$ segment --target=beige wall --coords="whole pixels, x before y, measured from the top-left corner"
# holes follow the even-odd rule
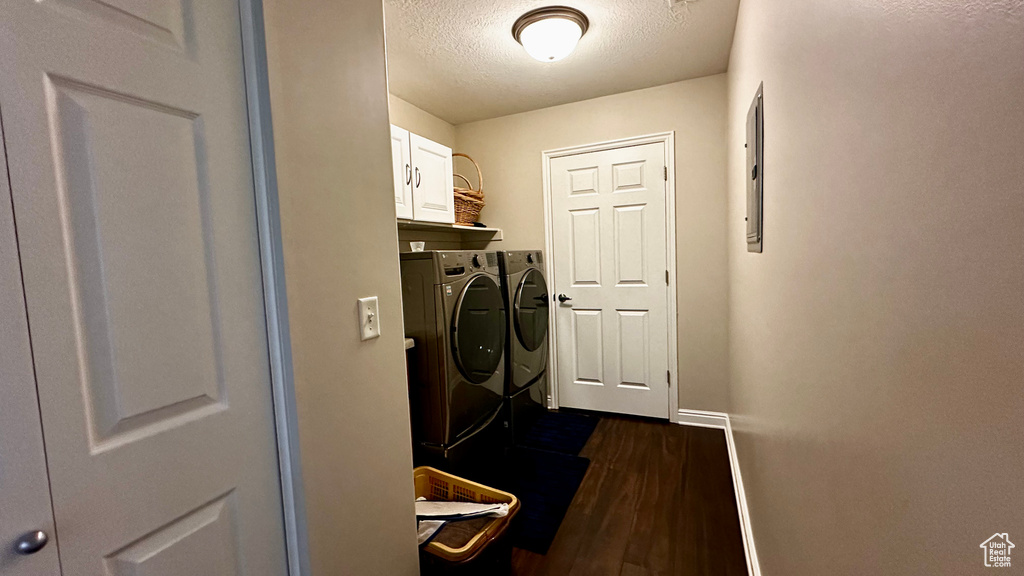
[[[956,575],[984,573],[980,543],[997,531],[1024,539],[1024,204],[1024,14],[1020,1],[994,1],[742,0],[729,71],[729,145],[732,404],[739,454],[763,573],[769,576],[840,574]],[[759,80],[765,83],[764,254],[747,254],[744,244],[744,119]]]
[[[455,148],[455,126],[435,116],[396,96],[389,94],[390,122],[395,125],[451,148]]]
[[[264,0],[273,117],[302,462],[313,575],[417,574],[410,433],[404,363],[393,360],[404,357],[397,238],[394,226],[382,16],[380,0]],[[364,343],[358,340],[357,297],[379,295],[382,337]]]
[[[482,212],[481,221],[504,229],[504,240],[495,246],[501,249],[544,248],[544,220],[541,153],[545,150],[671,130],[675,131],[679,338],[680,408],[726,411],[728,407],[728,289],[726,256],[725,135],[726,76],[719,75],[457,126],[457,148],[475,158],[482,166],[487,205]]]

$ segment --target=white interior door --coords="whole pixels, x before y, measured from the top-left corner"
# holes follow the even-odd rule
[[[41,426],[40,421],[22,282],[3,143],[0,137],[0,328],[0,443],[0,574],[7,576],[31,576],[60,573]],[[27,554],[18,553],[16,549],[21,540],[27,544],[40,542],[44,547]],[[41,530],[48,541],[35,541],[30,534]]]
[[[245,96],[237,0],[0,0],[0,94],[33,354],[62,569],[66,575],[281,575],[287,573]]]
[[[455,222],[454,205],[452,152],[450,148],[417,135],[410,134],[413,170],[414,219],[418,220],[451,223]]]
[[[396,212],[397,218],[412,219],[414,215],[412,196],[413,171],[411,162],[411,154],[410,135],[409,131],[392,125],[391,130],[392,161]]]
[[[668,381],[668,314],[665,143],[652,143],[551,159],[549,172],[553,231],[554,295],[572,300],[555,301],[558,397],[560,406],[663,418],[669,417]]]

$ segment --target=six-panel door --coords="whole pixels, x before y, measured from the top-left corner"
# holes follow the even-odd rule
[[[285,575],[284,541],[242,61],[238,6],[236,0],[1,0],[0,11],[0,94],[28,315],[63,573],[69,575]]]
[[[557,332],[559,402],[560,406],[664,418],[668,418],[668,288],[665,277],[667,266],[665,144],[656,143],[554,158],[549,165],[554,249],[554,293],[571,299],[554,303]]]

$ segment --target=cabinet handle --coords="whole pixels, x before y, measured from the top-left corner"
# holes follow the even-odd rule
[[[420,184],[421,178],[420,172],[418,168],[418,166],[415,170],[415,187],[418,188]]]
[[[405,166],[406,176],[406,184],[410,184],[412,180],[412,172],[410,164],[406,164]]]

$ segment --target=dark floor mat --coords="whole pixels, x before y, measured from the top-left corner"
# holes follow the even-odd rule
[[[521,502],[522,508],[512,522],[512,545],[540,554],[547,552],[590,464],[590,460],[579,456],[526,448],[515,448],[510,451],[508,461],[510,469],[506,477],[507,486],[502,487],[516,496]]]
[[[599,417],[568,412],[545,412],[521,435],[519,445],[525,447],[573,455],[578,455],[600,421]]]

